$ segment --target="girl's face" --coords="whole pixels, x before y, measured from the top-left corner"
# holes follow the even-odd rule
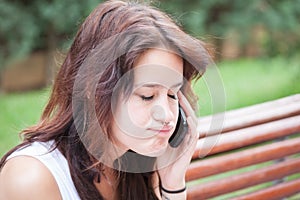
[[[120,98],[117,102],[116,108],[112,108],[114,115],[112,125],[113,142],[120,148],[126,151],[130,149],[138,153],[143,155],[156,157],[164,153],[168,146],[168,141],[175,129],[178,117],[178,105],[177,94],[181,87],[183,82],[183,62],[182,58],[175,54],[164,50],[156,49],[149,49],[136,60],[133,71],[134,75],[134,79],[133,90],[128,99]]]

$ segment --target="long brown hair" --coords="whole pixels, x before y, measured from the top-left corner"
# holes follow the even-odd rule
[[[184,61],[184,77],[189,82],[200,77],[204,72],[209,60],[209,56],[202,42],[184,33],[169,16],[147,5],[120,1],[109,1],[99,5],[84,21],[76,35],[73,43],[57,75],[49,101],[38,124],[23,131],[24,142],[7,153],[0,162],[0,169],[4,164],[6,159],[12,152],[21,147],[36,141],[46,142],[44,141],[54,140],[57,147],[67,159],[73,181],[81,199],[86,200],[103,199],[96,188],[93,182],[98,175],[102,164],[90,153],[90,149],[103,153],[105,149],[105,142],[110,139],[110,128],[112,116],[111,101],[113,91],[119,79],[133,67],[134,62],[143,52],[152,47],[162,47],[170,49],[180,55]],[[145,199],[157,199],[153,189],[151,172],[140,173],[119,172],[118,192],[120,199],[132,199],[136,200]],[[89,117],[85,102],[90,102],[91,96],[95,107],[96,119],[105,134],[94,141],[93,133],[97,132],[97,128],[92,121],[87,122],[84,118]],[[78,132],[78,122],[83,127],[89,127],[85,131],[91,132],[92,136],[88,140],[88,147],[83,144]],[[196,97],[193,93],[190,84],[184,84],[182,90],[192,105],[196,106]],[[119,91],[130,91],[130,82]],[[74,100],[82,102],[74,111]],[[84,75],[79,73],[83,65],[86,69]],[[80,87],[73,90],[78,80]],[[93,60],[94,64],[87,64],[87,60]],[[122,157],[118,160],[122,163]]]

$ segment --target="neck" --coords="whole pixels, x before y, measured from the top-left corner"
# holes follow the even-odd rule
[[[114,142],[112,142],[106,149],[105,153],[101,158],[101,162],[107,166],[111,168],[115,168],[113,166],[115,160],[122,156],[124,154],[130,149],[126,148],[120,148],[120,145],[119,145]]]

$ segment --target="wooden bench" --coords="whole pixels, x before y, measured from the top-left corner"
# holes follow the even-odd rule
[[[201,118],[199,120],[200,136],[192,162],[187,172],[186,177],[188,188],[188,200],[211,199],[218,197],[217,199],[252,200],[261,200],[280,199],[293,196],[300,193],[300,102],[300,94],[248,107],[230,111],[224,113]],[[227,177],[218,178],[218,176],[225,176],[227,171]]]

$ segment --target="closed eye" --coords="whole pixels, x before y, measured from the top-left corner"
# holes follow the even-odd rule
[[[175,100],[177,100],[177,96],[176,95],[172,95],[168,94],[169,97]]]
[[[142,95],[141,97],[143,101],[148,101],[152,100],[154,96],[146,96]]]

